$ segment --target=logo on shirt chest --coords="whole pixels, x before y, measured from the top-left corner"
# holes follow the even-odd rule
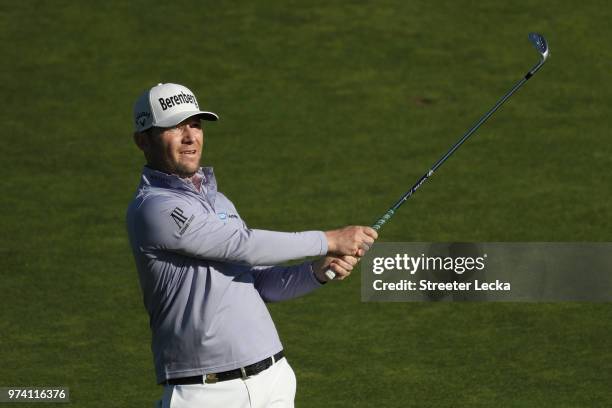
[[[218,216],[220,220],[225,222],[229,219],[239,219],[239,217],[235,214],[230,214],[224,211],[220,211],[222,212],[218,212]]]
[[[182,235],[191,223],[195,216],[196,215],[191,215],[188,219],[187,217],[182,209],[177,207],[169,214],[179,228],[179,234]]]

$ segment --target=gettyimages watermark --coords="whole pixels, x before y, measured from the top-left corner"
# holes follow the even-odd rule
[[[544,302],[565,301],[612,302],[612,243],[538,243],[376,243],[364,257],[361,264],[362,301],[479,301]]]

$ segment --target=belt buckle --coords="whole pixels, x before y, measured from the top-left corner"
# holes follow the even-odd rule
[[[213,384],[218,382],[218,379],[215,373],[205,374],[205,383],[208,384]]]

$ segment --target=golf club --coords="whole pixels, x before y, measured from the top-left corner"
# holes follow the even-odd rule
[[[435,171],[497,110],[508,99],[529,79],[539,70],[546,61],[549,55],[549,51],[547,43],[543,36],[537,33],[530,33],[528,37],[530,41],[539,53],[541,58],[539,62],[519,81],[487,112],[429,169],[390,209],[371,226],[378,231],[395,213],[404,202],[409,199],[425,181],[432,176]],[[336,276],[334,271],[329,268],[324,274],[331,280]]]

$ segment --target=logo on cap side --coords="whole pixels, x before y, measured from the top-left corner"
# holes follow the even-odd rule
[[[194,95],[185,93],[181,91],[180,93],[171,96],[167,98],[159,98],[158,101],[163,111],[173,107],[184,103],[193,104],[199,111],[199,107],[196,99]]]
[[[146,111],[142,111],[144,112],[139,112],[136,116],[135,121],[136,119],[136,124],[140,126],[141,127],[143,127],[148,119],[151,117],[151,113]]]

